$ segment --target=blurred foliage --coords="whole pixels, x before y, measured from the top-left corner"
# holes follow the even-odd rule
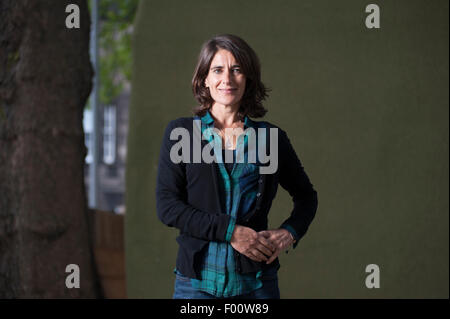
[[[99,0],[99,36],[98,40],[99,56],[99,72],[100,76],[99,81],[99,95],[100,103],[104,105],[110,104],[122,91],[126,82],[131,82],[131,68],[132,64],[131,49],[131,40],[133,29],[133,23],[139,0]]]

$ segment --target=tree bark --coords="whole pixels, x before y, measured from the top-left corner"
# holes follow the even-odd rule
[[[86,0],[0,0],[0,298],[99,298],[100,291],[93,258],[84,180],[84,160],[86,153],[82,123],[83,109],[91,89],[92,71],[89,55],[90,20]],[[65,12],[66,6],[71,3],[78,5],[80,10],[80,29],[66,29],[65,21],[69,13]],[[70,264],[77,264],[80,270],[80,288],[66,288],[66,266]]]

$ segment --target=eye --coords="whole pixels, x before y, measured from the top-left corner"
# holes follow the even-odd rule
[[[234,71],[233,72],[237,73],[241,73],[241,70],[237,68],[232,70]]]
[[[215,69],[214,68],[213,73],[217,74],[221,72],[221,69]]]

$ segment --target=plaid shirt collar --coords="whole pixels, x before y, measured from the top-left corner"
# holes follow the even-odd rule
[[[201,118],[202,123],[207,126],[210,127],[212,127],[214,122],[214,119],[211,114],[209,110],[207,110],[206,114],[202,117]],[[244,130],[249,127],[255,128],[255,123],[246,115],[244,118]]]

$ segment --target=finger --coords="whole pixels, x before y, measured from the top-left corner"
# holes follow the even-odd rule
[[[286,238],[283,242],[283,249],[285,249],[289,247],[293,242],[291,238]]]
[[[263,253],[256,249],[255,248],[252,252],[253,255],[257,258],[258,258],[258,261],[267,261],[269,258],[264,255]]]
[[[271,234],[269,231],[267,231],[263,230],[265,231],[260,231],[258,234],[262,235],[263,237],[268,238],[272,235]]]
[[[271,257],[273,252],[269,249],[266,247],[262,245],[259,245],[255,247],[259,252],[260,253],[264,255],[264,257],[267,257],[266,261],[270,255]]]
[[[269,264],[273,262],[277,257],[279,253],[279,251],[276,251],[269,259],[266,263],[267,264]]]
[[[252,260],[258,262],[262,262],[261,258],[258,257],[251,253],[250,253],[246,256],[248,257]]]
[[[257,249],[263,253],[263,254],[267,256],[271,256],[275,250],[276,249],[273,249],[271,244],[267,242],[264,243],[260,242],[254,247]]]
[[[260,243],[266,247],[271,251],[270,255],[276,250],[276,246],[269,240],[261,236],[260,235],[258,239]]]
[[[271,252],[275,251],[276,250],[278,245],[275,244],[273,238],[272,233],[271,235],[270,231],[263,231],[258,233],[258,241],[266,247],[271,250]]]

